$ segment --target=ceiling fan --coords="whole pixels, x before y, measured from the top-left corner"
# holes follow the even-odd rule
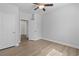
[[[53,6],[53,4],[41,3],[33,3],[36,7],[35,6],[34,10],[41,9],[44,11],[46,11],[45,7]]]

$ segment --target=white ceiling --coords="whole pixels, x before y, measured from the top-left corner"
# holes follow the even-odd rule
[[[26,13],[30,13],[32,11],[33,5],[32,3],[14,3],[14,5],[18,6],[20,10],[21,11]]]
[[[34,7],[32,3],[15,3],[14,5],[18,6],[21,11],[27,13],[31,13],[33,9],[33,7]],[[46,8],[46,12],[59,7],[62,6],[70,4],[68,3],[54,3],[54,6],[50,7],[48,7]]]
[[[34,5],[31,3],[11,3],[9,4],[15,5],[20,8],[19,9],[19,10],[25,13],[32,13],[32,12]],[[70,3],[54,3],[54,6],[50,7],[46,7],[46,12],[52,11],[52,10],[65,5],[68,5]],[[37,10],[37,12],[41,12],[39,11],[44,12],[41,10]],[[4,2],[4,4],[5,4],[5,3]]]

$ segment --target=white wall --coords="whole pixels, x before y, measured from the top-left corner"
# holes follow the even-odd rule
[[[36,13],[34,16],[34,20],[33,21],[32,16],[31,14],[31,19],[29,21],[29,39],[32,40],[36,40],[41,39],[41,15],[40,15]]]
[[[20,13],[20,34],[23,35],[28,35],[28,21],[30,18],[30,14],[22,12],[21,10]],[[26,21],[25,22],[25,20],[26,20]]]
[[[27,13],[20,11],[20,19],[29,20],[31,16],[31,14],[29,13]]]
[[[52,7],[52,11],[49,13],[44,15],[42,21],[42,26],[43,24],[42,29],[42,36],[43,38],[47,38],[48,40],[57,42],[63,44],[69,45],[73,47],[79,48],[79,4],[69,4],[71,5],[62,6],[64,7],[56,8],[55,11]]]
[[[2,39],[2,20],[1,19],[2,19],[1,15],[2,17],[2,13],[0,13],[0,35],[0,39]]]

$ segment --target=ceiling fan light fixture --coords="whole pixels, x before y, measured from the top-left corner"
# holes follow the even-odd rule
[[[46,7],[44,5],[40,5],[39,8],[40,9],[42,9]]]

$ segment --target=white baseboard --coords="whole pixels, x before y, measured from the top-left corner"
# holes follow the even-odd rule
[[[33,41],[40,40],[42,38],[40,37],[38,38],[34,38],[30,39],[29,37],[29,40],[35,40]]]
[[[55,40],[44,38],[41,39],[47,40],[53,42],[64,45],[75,48],[79,49],[79,46],[78,45],[74,45],[67,43]]]
[[[17,47],[19,46],[19,43],[18,43],[14,46]]]

